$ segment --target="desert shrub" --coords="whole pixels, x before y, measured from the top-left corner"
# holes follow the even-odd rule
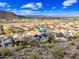
[[[64,33],[57,33],[56,36],[59,37],[66,37],[62,34]]]
[[[48,39],[44,39],[46,40],[42,41],[42,44],[47,44],[48,43]]]
[[[77,59],[77,55],[78,57],[77,53],[72,54],[71,57],[70,55],[71,59]]]
[[[56,48],[53,48],[53,53],[54,59],[62,59],[64,56],[64,51],[63,53],[62,49],[58,48],[54,47]]]
[[[79,49],[79,43],[76,47],[76,49]]]
[[[72,41],[72,38],[70,37],[68,37],[68,41]]]
[[[55,37],[56,36],[52,35],[48,38],[48,42],[50,43],[54,42],[52,43],[56,43]]]
[[[40,46],[40,42],[37,40],[31,40],[27,43],[32,46],[36,46],[39,47]]]
[[[14,45],[18,46],[20,42],[21,41],[15,41],[17,42],[13,42],[13,46]]]
[[[26,46],[27,45],[27,41],[20,41],[19,44],[19,46]]]
[[[73,46],[76,44],[72,42],[69,44]]]
[[[75,39],[79,38],[76,36],[71,37],[74,39]]]
[[[32,52],[30,58],[31,59],[41,59],[39,54],[36,52]]]
[[[53,43],[51,42],[56,43],[55,36],[53,35],[50,35],[47,40],[46,38],[45,40],[41,42],[44,44],[51,43]]]
[[[0,48],[0,54],[3,54],[5,56],[11,56],[12,54],[11,50],[9,48],[5,47],[4,48]]]
[[[52,43],[47,45],[49,46],[47,47],[51,48],[55,47],[55,43]]]
[[[28,45],[27,41],[23,40],[25,41],[19,41],[13,42],[13,45],[20,46],[24,46]]]
[[[74,37],[68,37],[68,41],[71,41],[78,38],[77,36],[72,36]]]

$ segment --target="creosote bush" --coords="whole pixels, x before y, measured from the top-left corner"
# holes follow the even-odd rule
[[[48,44],[48,39],[44,39],[46,40],[42,41],[42,44]]]
[[[71,42],[70,45],[75,46],[75,43]]]
[[[50,43],[54,42],[52,43],[56,43],[55,37],[56,36],[52,35],[48,38],[48,42]]]
[[[76,47],[76,49],[79,49],[79,43]]]
[[[27,41],[20,41],[19,46],[26,46],[27,45]]]
[[[34,46],[40,47],[40,42],[37,40],[30,40],[28,43],[29,45]]]
[[[30,58],[31,59],[41,59],[39,53],[35,52],[32,52]]]
[[[4,48],[0,48],[0,54],[1,54],[5,56],[11,56],[12,54],[11,50],[9,48],[5,47]]]
[[[53,43],[47,45],[49,46],[47,47],[51,48],[55,47],[55,43],[51,42]]]
[[[23,40],[25,41],[19,41],[13,42],[13,45],[20,46],[26,46],[28,44],[27,41]]]
[[[77,36],[72,36],[74,37],[68,37],[68,41],[71,41],[78,38]]]
[[[64,56],[65,55],[62,49],[55,47],[53,49],[53,55],[54,59],[62,59]]]

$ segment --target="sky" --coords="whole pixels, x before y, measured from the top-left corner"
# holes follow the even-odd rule
[[[24,16],[29,15],[41,15],[54,16],[79,16],[79,0],[0,0],[0,10],[9,11],[7,12],[12,12],[18,15],[26,15]]]

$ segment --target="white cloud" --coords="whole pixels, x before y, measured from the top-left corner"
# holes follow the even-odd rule
[[[23,5],[21,8],[26,8],[37,9],[42,8],[42,3],[40,2],[38,3],[31,3]]]
[[[35,7],[33,3],[29,3],[31,4],[26,4],[21,7],[23,8],[31,8]]]
[[[40,9],[42,7],[42,3],[40,2],[41,3],[36,3],[36,7],[37,5]]]
[[[8,11],[12,9],[7,9]]]
[[[7,5],[7,7],[12,7],[9,5]]]
[[[12,12],[18,15],[26,15],[24,16],[29,15],[34,15],[41,14],[41,11],[31,10],[10,10],[10,12]]]
[[[14,9],[12,10],[16,10],[18,9]]]
[[[24,15],[28,14],[31,14],[32,12],[32,10],[21,10],[19,11],[21,14],[22,15],[26,14]]]
[[[64,6],[62,9],[66,9],[67,7]]]
[[[32,12],[32,10],[13,10],[10,12],[14,12],[16,14],[22,15],[31,14]]]
[[[75,3],[77,3],[77,0],[67,0],[63,2],[63,6],[66,7],[73,5]]]
[[[68,15],[73,16],[79,16],[79,11],[72,11],[68,13]]]
[[[4,7],[8,4],[7,3],[0,2],[0,7]]]
[[[55,9],[57,7],[52,7],[52,9]]]

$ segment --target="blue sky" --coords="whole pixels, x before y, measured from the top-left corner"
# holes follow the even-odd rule
[[[42,15],[55,16],[79,16],[79,0],[0,0],[0,10],[3,10],[13,12],[20,15]]]

